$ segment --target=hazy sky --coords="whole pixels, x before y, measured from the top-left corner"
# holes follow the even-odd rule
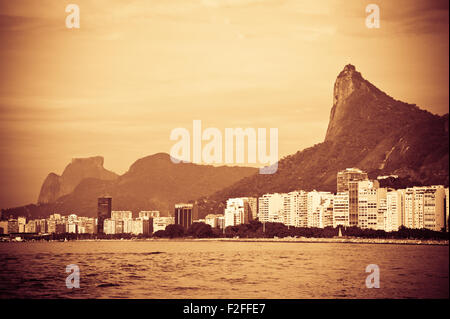
[[[416,104],[434,113],[443,114],[448,112],[449,94],[448,1],[396,1],[203,0],[81,1],[42,0],[38,1],[0,0],[0,208],[36,202],[41,183],[50,171],[60,174],[73,157],[104,156],[106,168],[122,174],[136,159],[158,152],[169,152],[174,142],[169,140],[170,131],[178,126],[192,130],[192,120],[201,119],[204,127],[216,127],[223,131],[227,127],[279,128],[279,157],[323,141],[332,105],[332,92],[335,79],[346,63],[352,63],[367,79],[394,98]],[[381,13],[381,29],[368,29],[365,25],[365,6],[370,3],[378,3]],[[81,29],[67,29],[65,6],[70,3],[78,3],[81,13]]]

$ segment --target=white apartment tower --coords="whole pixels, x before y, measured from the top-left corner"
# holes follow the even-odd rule
[[[341,192],[343,193],[338,193],[334,196],[333,205],[333,227],[342,226],[349,226],[349,196],[348,192]]]
[[[405,190],[398,189],[400,190],[394,190],[387,192],[386,199],[387,210],[386,211],[386,218],[385,231],[389,232],[393,231],[397,231],[403,224],[404,216],[404,200]]]
[[[307,221],[307,193],[303,191],[294,191],[283,195],[283,223],[289,226],[306,227]]]
[[[445,227],[445,213],[444,209],[445,197],[445,192],[444,187],[439,185],[440,186],[434,186],[414,187],[406,189],[404,199],[404,213],[405,218],[404,222],[406,227],[419,229],[423,228],[438,231]]]
[[[333,197],[332,193],[326,192],[322,192],[312,191],[307,194],[307,227],[324,228],[324,216],[327,209],[331,203],[330,201]]]
[[[231,198],[227,200],[227,206],[224,212],[225,223],[225,227],[232,226],[240,225],[241,224],[248,223],[251,218],[250,206],[248,202],[248,198],[243,197],[241,198]]]
[[[264,222],[283,222],[284,216],[284,194],[274,193],[276,194],[266,194],[259,198],[259,212],[258,210],[259,221]]]

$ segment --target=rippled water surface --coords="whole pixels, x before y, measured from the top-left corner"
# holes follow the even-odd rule
[[[449,298],[449,246],[382,245],[378,244],[310,243],[169,241],[76,241],[72,242],[46,242],[0,243],[0,298],[287,298],[291,299],[302,298]],[[365,285],[366,276],[365,269],[368,264],[377,264],[380,269],[380,289],[368,289]],[[80,289],[70,289],[66,288],[66,265],[75,264],[80,267]]]

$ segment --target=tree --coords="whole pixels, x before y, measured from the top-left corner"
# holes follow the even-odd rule
[[[211,226],[202,222],[194,222],[189,228],[187,232],[187,235],[192,236],[198,238],[209,238],[214,236]]]
[[[174,224],[172,224],[167,226],[164,232],[165,233],[165,237],[174,238],[176,238],[183,237],[185,232],[184,228],[180,225]]]
[[[157,237],[162,238],[167,237],[165,233],[165,230],[160,230],[156,231],[153,235],[153,237]]]

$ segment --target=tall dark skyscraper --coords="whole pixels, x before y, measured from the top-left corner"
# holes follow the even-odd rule
[[[97,229],[97,233],[99,234],[103,234],[104,232],[104,220],[110,218],[111,218],[112,204],[112,198],[110,197],[102,197],[98,198],[98,210]]]
[[[193,223],[194,215],[194,209],[193,204],[175,204],[175,224],[176,224],[183,226],[186,230]]]

